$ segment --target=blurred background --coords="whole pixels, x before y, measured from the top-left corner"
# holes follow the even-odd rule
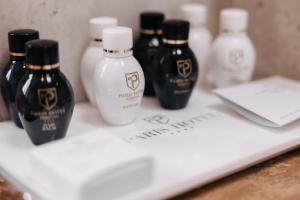
[[[66,1],[58,0],[14,0],[4,1],[2,0],[0,4],[0,18],[1,22],[0,29],[0,65],[2,70],[8,58],[8,51],[7,32],[13,29],[24,28],[33,28],[40,31],[41,38],[51,38],[59,41],[60,49],[61,68],[71,82],[74,89],[77,103],[86,99],[79,74],[80,62],[82,54],[89,42],[88,31],[88,22],[89,18],[103,15],[118,17],[120,25],[128,26],[134,29],[135,37],[137,36],[139,27],[139,15],[141,11],[163,11],[167,18],[179,18],[179,6],[184,3],[191,2],[203,3],[207,5],[209,13],[208,27],[215,37],[218,32],[218,27],[219,11],[223,8],[234,7],[247,9],[250,13],[250,23],[249,34],[254,43],[257,53],[257,64],[255,74],[255,78],[259,78],[276,74],[285,76],[296,79],[300,79],[300,0],[228,0],[224,1],[216,0],[118,0],[70,0]],[[9,118],[3,106],[3,101],[1,98],[0,103],[0,121]]]

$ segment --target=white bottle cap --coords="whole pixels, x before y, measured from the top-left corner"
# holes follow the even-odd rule
[[[196,26],[199,25],[205,25],[207,20],[207,8],[205,5],[197,3],[192,3],[190,4],[185,4],[181,6],[181,11],[185,19],[189,21],[191,24],[192,25]]]
[[[133,40],[133,36],[132,29],[127,27],[117,26],[118,27],[113,27],[104,29],[103,32],[103,46],[104,52],[109,54],[120,55],[120,56],[125,55],[130,55],[132,54]]]
[[[247,31],[248,25],[248,13],[247,11],[243,9],[238,9],[232,8],[230,9],[225,9],[221,11],[220,20],[220,30],[223,32],[243,32]]]
[[[90,30],[90,37],[93,39],[100,40],[101,42],[102,38],[102,32],[104,28],[116,26],[118,22],[116,18],[108,17],[97,17],[89,20]]]

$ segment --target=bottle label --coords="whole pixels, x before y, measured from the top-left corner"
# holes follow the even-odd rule
[[[186,59],[188,60],[178,60],[177,63],[177,70],[180,76],[183,76],[181,77],[186,78],[191,74],[192,70],[192,63],[190,59]]]
[[[121,99],[125,100],[123,105],[122,107],[124,110],[127,109],[139,106],[140,102],[140,99],[143,93],[143,89],[140,88],[140,77],[138,72],[133,72],[129,73],[125,73],[126,86],[130,89],[129,92],[121,93],[118,94],[118,98]]]
[[[192,63],[191,59],[187,59],[185,60],[178,60],[177,63],[177,72],[179,75],[179,79],[178,77],[169,79],[170,83],[175,85],[176,87],[176,89],[172,92],[176,95],[179,95],[189,93],[191,89],[191,84],[196,81],[196,77],[192,77],[190,76],[192,73]]]
[[[56,88],[41,88],[43,89],[38,89],[38,97],[39,103],[43,108],[47,110],[51,110],[57,103],[57,92]]]
[[[57,91],[55,87],[51,87],[53,88],[42,88],[37,90],[38,95],[38,99],[40,106],[41,106],[46,110],[44,111],[31,111],[31,115],[38,117],[43,122],[42,125],[42,131],[53,131],[57,129],[57,127],[55,121],[59,116],[65,113],[65,109],[63,108],[53,109],[57,104],[58,99],[57,95]]]
[[[129,88],[134,91],[137,89],[140,83],[139,75],[138,72],[134,72],[130,73],[125,73],[125,77],[128,88]]]
[[[227,71],[234,75],[237,75],[248,69],[247,65],[245,65],[245,54],[243,50],[244,49],[234,49],[228,52],[230,53],[228,55],[229,65],[227,65],[223,66],[223,70]]]

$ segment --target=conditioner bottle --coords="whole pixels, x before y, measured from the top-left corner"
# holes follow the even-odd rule
[[[140,107],[145,85],[145,81],[143,71],[140,65],[133,56],[132,45],[133,47],[132,36],[132,29],[125,27],[116,27],[112,28],[108,28],[103,30],[103,39],[104,57],[98,65],[97,65],[94,78],[94,85],[97,104],[104,121],[112,125],[125,125],[133,122],[136,118]]]
[[[24,76],[27,71],[26,66],[26,62],[25,43],[31,40],[38,39],[39,37],[39,32],[35,30],[29,29],[18,29],[8,33],[9,45],[10,55],[10,59],[8,63],[5,67],[1,77],[1,91],[4,101],[9,112],[11,118],[14,122],[16,126],[22,128],[22,125],[17,112],[16,105],[16,94],[20,79]]]
[[[72,88],[69,82],[60,70],[58,48],[58,44],[56,41],[48,40],[34,40],[26,43],[27,65],[28,71],[20,82],[17,93],[17,107],[21,121],[32,142],[37,145],[65,137],[72,116],[74,105],[74,97]]]
[[[248,15],[247,11],[240,9],[226,9],[221,11],[220,26],[220,32],[218,36],[213,43],[212,48],[212,73],[214,85],[217,87],[224,87],[243,83],[251,80],[255,68],[256,60],[256,55],[254,47],[247,33],[248,23]]]
[[[187,104],[197,80],[198,74],[198,66],[196,58],[193,52],[190,48],[188,44],[189,22],[182,20],[170,20],[163,23],[163,44],[159,51],[155,61],[152,78],[155,91],[162,107],[169,109],[179,109],[184,108]]]

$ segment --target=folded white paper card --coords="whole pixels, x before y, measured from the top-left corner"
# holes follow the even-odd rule
[[[153,164],[152,157],[142,151],[135,148],[131,145],[105,132],[99,131],[94,133],[84,134],[80,136],[65,139],[35,148],[31,152],[31,158],[32,169],[35,175],[36,181],[50,193],[55,194],[54,199],[75,200],[87,200],[110,199],[114,199],[147,186],[151,183],[153,170]]]
[[[290,123],[300,118],[300,82],[277,76],[241,85],[215,90],[214,93],[224,101],[228,105],[247,118],[262,125],[272,127],[281,127]]]

